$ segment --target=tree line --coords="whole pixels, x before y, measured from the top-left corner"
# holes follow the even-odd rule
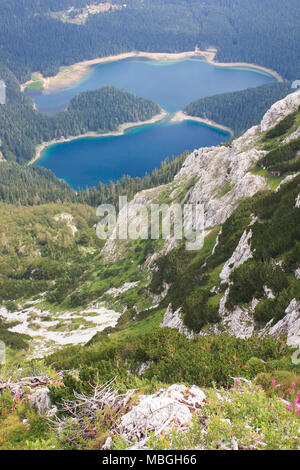
[[[135,194],[143,190],[169,183],[179,171],[188,153],[185,153],[177,157],[171,159],[167,158],[161,163],[160,168],[153,170],[151,174],[147,174],[143,177],[131,177],[125,174],[119,181],[106,184],[100,182],[97,186],[84,189],[80,188],[76,192],[66,183],[56,177],[52,171],[38,166],[26,166],[15,163],[5,162],[0,162],[0,201],[16,205],[31,206],[54,202],[59,204],[69,202],[86,204],[95,207],[105,203],[117,205],[119,200],[119,196],[127,196],[128,200],[131,200]]]

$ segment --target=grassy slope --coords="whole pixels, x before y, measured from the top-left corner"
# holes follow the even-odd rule
[[[284,186],[276,193],[270,190],[244,201],[223,226],[215,254],[211,255],[218,231],[218,227],[207,237],[204,247],[196,256],[180,248],[159,259],[159,271],[154,273],[150,287],[153,292],[159,292],[163,281],[171,282],[172,286],[166,299],[154,310],[144,310],[151,305],[148,288],[148,273],[140,267],[153,248],[146,242],[131,243],[122,261],[117,263],[107,263],[96,254],[101,247],[94,234],[95,212],[86,206],[53,204],[37,207],[15,207],[1,204],[0,213],[3,224],[1,230],[1,273],[2,299],[6,302],[26,302],[29,286],[34,285],[34,295],[48,289],[47,305],[54,309],[71,307],[80,308],[112,287],[120,287],[126,282],[140,280],[139,286],[115,299],[109,295],[106,300],[110,305],[129,306],[120,319],[116,330],[109,329],[95,336],[88,345],[70,347],[49,357],[46,362],[59,371],[63,369],[77,369],[76,378],[65,377],[62,384],[51,389],[51,400],[59,406],[63,397],[73,398],[73,389],[89,391],[89,383],[97,376],[103,382],[117,375],[117,387],[123,391],[129,388],[136,388],[147,393],[174,382],[199,385],[207,388],[208,399],[205,414],[211,418],[208,433],[202,442],[205,448],[218,448],[218,438],[225,442],[227,434],[235,436],[243,448],[265,448],[256,439],[254,429],[260,429],[265,436],[267,448],[295,448],[294,436],[298,417],[285,409],[275,396],[277,392],[288,399],[291,380],[299,382],[299,367],[291,362],[291,351],[281,343],[268,338],[262,340],[255,337],[243,340],[226,335],[201,337],[191,341],[174,330],[158,328],[167,304],[171,301],[174,307],[183,306],[186,324],[196,329],[208,323],[217,321],[215,313],[222,292],[215,294],[210,292],[212,286],[219,287],[219,273],[224,263],[230,256],[255,213],[261,222],[252,226],[253,232],[252,246],[255,250],[254,259],[234,272],[228,302],[244,305],[267,284],[277,296],[271,302],[265,298],[254,314],[258,322],[265,323],[271,315],[279,319],[291,298],[299,298],[299,283],[292,274],[299,260],[299,223],[300,209],[295,209],[295,199],[299,192],[300,181],[299,177]],[[8,407],[1,411],[0,449],[9,446],[16,448],[70,448],[65,440],[58,441],[44,421],[28,408],[27,403],[13,403],[7,396]],[[155,448],[178,448],[195,447],[202,429],[197,419],[189,433],[167,436],[160,440],[154,439],[149,443]],[[238,390],[219,391],[232,398],[229,406],[221,407],[213,389],[214,385],[227,388],[231,386],[233,376],[243,376],[262,384],[264,392],[257,389],[250,392]],[[97,431],[93,438],[80,443],[75,448],[90,448],[102,444],[109,431],[109,421],[104,425],[101,417],[99,424],[102,431]],[[261,144],[271,150],[281,145],[282,140],[293,131],[294,122],[289,128],[276,130],[276,134],[263,139]],[[78,231],[74,237],[66,223],[55,221],[54,216],[63,213],[72,214]],[[271,259],[283,261],[284,273],[273,267]],[[270,381],[275,378],[282,385],[274,394]],[[142,378],[138,376],[140,366],[145,363],[149,366]],[[116,438],[113,445],[120,449],[125,444]],[[223,419],[231,419],[232,428],[221,424]],[[279,424],[275,434],[267,432],[275,423]],[[21,423],[25,416],[30,421],[29,429]],[[14,343],[13,345],[17,360],[22,361]],[[6,334],[8,325],[2,325]],[[78,290],[74,298],[74,286]],[[91,444],[97,438],[98,444]],[[51,285],[55,278],[56,286]],[[9,372],[2,369],[1,374]]]

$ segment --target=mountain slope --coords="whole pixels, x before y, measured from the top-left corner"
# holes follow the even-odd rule
[[[206,237],[202,249],[187,251],[185,244],[171,237],[166,240],[108,240],[105,244],[96,237],[95,229],[98,219],[91,207],[77,204],[51,204],[29,207],[1,203],[0,252],[0,319],[0,339],[6,343],[7,364],[0,368],[1,408],[0,448],[53,449],[298,449],[300,409],[296,399],[300,392],[299,365],[297,361],[300,335],[300,174],[293,172],[299,161],[300,91],[271,106],[260,124],[229,144],[194,151],[186,160],[172,182],[137,194],[127,206],[133,209],[134,203],[200,203],[204,205]],[[137,219],[139,210],[131,214],[130,222]],[[125,215],[121,211],[119,223]]]
[[[244,311],[251,312],[251,307],[241,310],[239,306],[246,302],[259,303],[254,298],[254,294],[261,298],[273,296],[262,283],[276,285],[272,308],[281,310],[276,319],[281,319],[293,298],[299,296],[298,280],[291,281],[297,257],[297,244],[299,239],[298,222],[299,213],[296,201],[299,191],[299,176],[291,172],[298,168],[297,146],[300,120],[299,106],[300,95],[298,91],[277,103],[266,113],[260,125],[254,127],[228,145],[197,150],[188,157],[172,183],[137,195],[129,204],[128,210],[136,204],[170,203],[203,204],[205,216],[206,243],[200,252],[187,252],[183,244],[171,238],[167,239],[158,252],[148,258],[146,264],[153,272],[150,288],[154,294],[165,294],[162,306],[166,308],[171,303],[174,309],[183,311],[185,324],[198,332],[208,323],[216,323],[229,312],[224,307],[230,305],[233,318],[245,317],[242,323],[247,325],[247,334],[227,318],[221,322],[237,335],[246,336],[254,331],[254,324],[249,328],[249,318]],[[109,259],[119,259],[128,248],[125,243],[113,239],[107,241],[102,253]],[[293,148],[285,154],[285,167],[277,168],[275,177],[273,167],[266,165],[271,154],[281,161],[283,149],[288,145]],[[250,271],[254,287],[250,291],[249,278],[244,278],[251,265],[255,271]],[[258,313],[262,307],[257,305],[254,316],[258,322],[263,318],[273,320]],[[285,262],[285,270],[272,265],[292,258],[293,262]],[[242,266],[247,260],[247,266],[243,272]],[[122,212],[118,218],[121,223],[123,216]],[[231,282],[238,284],[229,289]],[[281,183],[278,192],[273,191]],[[284,292],[286,300],[282,303]]]
[[[297,146],[300,122],[300,93],[296,92],[277,103],[265,115],[261,124],[250,129],[242,136],[229,144],[197,150],[187,157],[180,171],[170,183],[138,193],[128,205],[128,210],[138,203],[146,205],[168,203],[172,209],[173,204],[203,204],[205,217],[205,239],[203,249],[195,251],[186,250],[185,243],[172,238],[153,240],[127,240],[109,239],[105,244],[96,238],[95,229],[96,217],[91,217],[91,208],[87,208],[85,217],[83,206],[50,206],[51,210],[46,218],[45,206],[11,210],[11,206],[2,203],[3,218],[8,222],[2,229],[2,301],[6,302],[2,315],[8,321],[20,319],[20,325],[15,331],[25,331],[33,336],[39,331],[44,343],[51,337],[50,351],[62,345],[58,334],[56,342],[52,324],[34,325],[28,329],[28,304],[34,294],[34,316],[57,322],[54,328],[66,333],[62,317],[69,316],[72,321],[66,330],[71,342],[81,312],[91,312],[96,316],[100,310],[111,312],[112,318],[121,316],[119,323],[122,330],[129,328],[141,319],[153,317],[154,325],[174,326],[189,336],[227,331],[236,336],[247,337],[264,328],[267,323],[270,331],[277,335],[281,332],[288,336],[290,344],[297,342],[299,282],[294,273],[299,267],[298,199],[299,179],[293,168],[299,163]],[[93,336],[93,322],[86,321],[86,334],[79,335],[75,342],[83,343]],[[20,229],[8,231],[5,226],[13,227],[21,213],[26,236],[17,235]],[[61,227],[57,216],[65,226],[66,233],[56,238],[52,233],[53,227]],[[74,269],[65,256],[57,263],[57,253],[62,253],[63,246],[67,247]],[[284,153],[284,166],[274,174],[274,164],[282,159],[282,148]],[[80,276],[75,267],[76,263],[83,267]],[[134,221],[138,215],[133,210],[130,221]],[[292,327],[287,314],[296,319]],[[32,345],[34,349],[41,339],[34,339]],[[276,331],[272,327],[285,318]],[[78,207],[81,222],[76,221]],[[77,227],[74,234],[68,225]],[[119,221],[124,217],[121,210]]]

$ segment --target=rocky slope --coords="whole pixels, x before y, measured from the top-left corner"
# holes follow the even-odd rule
[[[83,222],[86,210],[81,207],[80,220],[75,220],[72,212],[75,208],[57,211],[54,207],[46,224],[54,233],[45,228],[40,208],[26,209],[22,223],[30,237],[24,238],[21,232],[11,244],[4,227],[1,237],[4,241],[2,257],[4,276],[9,264],[21,263],[14,282],[14,270],[8,272],[7,288],[14,292],[25,275],[24,282],[41,283],[41,292],[33,298],[18,298],[17,294],[8,300],[15,300],[16,310],[6,303],[0,310],[0,318],[13,323],[8,330],[32,337],[31,348],[33,356],[41,356],[67,344],[82,344],[107,327],[115,327],[117,322],[126,327],[144,315],[154,314],[158,309],[164,314],[156,321],[163,327],[174,328],[189,337],[226,332],[245,339],[256,333],[286,336],[288,344],[299,345],[299,260],[297,226],[288,246],[283,240],[278,240],[274,253],[264,247],[263,238],[270,237],[269,245],[272,246],[272,233],[284,232],[291,220],[297,220],[299,207],[299,171],[283,171],[275,176],[263,163],[269,154],[286,152],[286,146],[297,144],[300,130],[300,92],[296,91],[271,107],[260,124],[250,129],[239,138],[223,145],[195,150],[186,159],[181,169],[171,183],[138,193],[121,211],[118,218],[119,227],[128,216],[129,223],[139,221],[139,205],[167,204],[168,209],[164,217],[168,217],[175,205],[192,204],[203,208],[203,231],[200,235],[200,247],[204,237],[204,247],[195,251],[186,250],[186,243],[171,236],[164,240],[118,240],[113,234],[103,247],[100,255],[96,252],[99,248],[95,240],[95,219]],[[72,250],[73,272],[69,273],[69,258],[63,261],[61,280],[56,273],[58,267],[56,249],[65,254],[66,239]],[[276,215],[264,214],[260,206],[267,208],[270,203],[274,214],[278,211],[289,214],[290,219],[278,231]],[[254,270],[261,269],[263,273],[255,274],[242,286],[245,277],[244,266]],[[295,167],[298,157],[292,153],[290,160]],[[249,282],[256,283],[247,297]],[[272,290],[275,275],[281,279]],[[76,268],[79,259],[82,264],[82,272]],[[13,260],[6,253],[18,253]],[[260,237],[259,230],[265,230],[265,237]],[[56,238],[57,227],[63,236]],[[273,308],[276,314],[273,318],[269,315]],[[8,219],[16,212],[9,210]],[[32,219],[37,220],[33,230]],[[261,313],[265,306],[268,314]],[[286,207],[286,198],[291,198]]]
[[[265,170],[256,170],[258,162],[268,154],[269,148],[279,148],[282,144],[295,141],[299,138],[300,122],[298,116],[293,125],[272,141],[268,148],[263,142],[263,137],[269,131],[279,125],[285,118],[298,110],[300,103],[300,92],[298,90],[272,106],[259,125],[248,130],[244,135],[228,144],[196,150],[188,156],[182,168],[170,184],[137,194],[119,216],[118,223],[122,223],[126,211],[131,214],[130,221],[136,221],[135,205],[144,204],[148,207],[155,203],[184,204],[203,205],[205,221],[204,226],[206,235],[210,234],[214,228],[218,228],[220,237],[223,225],[246,198],[252,197],[260,192],[275,190],[279,193],[291,181],[297,181],[296,186],[300,190],[296,173],[278,175],[277,179]],[[226,306],[232,276],[235,270],[253,257],[251,245],[252,229],[260,223],[257,216],[251,215],[251,221],[246,226],[233,251],[229,252],[226,262],[221,264],[219,278],[211,290],[217,293],[224,292],[218,303],[220,323],[209,329],[208,332],[228,331],[235,336],[248,337],[260,328],[255,319],[253,313],[261,299],[253,299],[246,305]],[[300,333],[299,326],[300,316],[299,305],[296,299],[291,299],[288,306],[282,311],[282,318],[277,324],[262,330],[260,334],[286,335],[290,344],[300,344]],[[194,334],[185,327],[181,308],[175,308],[174,314],[170,303],[161,326],[175,328],[190,337]],[[148,269],[156,271],[160,269],[156,262],[181,244],[171,237],[164,241],[164,246],[149,257],[146,262]],[[108,259],[121,259],[128,247],[128,243],[111,238],[106,243],[102,253]],[[264,285],[264,298],[275,298],[269,287]],[[295,202],[295,211],[298,207],[299,196]],[[218,246],[218,236],[214,249]],[[164,286],[171,286],[165,281]],[[270,326],[274,320],[270,320]]]
[[[185,242],[171,236],[165,240],[117,240],[114,235],[103,245],[95,235],[96,219],[90,208],[83,206],[16,208],[0,206],[5,223],[0,229],[0,288],[5,300],[0,308],[0,337],[6,340],[8,356],[16,354],[15,361],[23,357],[27,340],[26,359],[43,356],[45,360],[25,361],[15,369],[9,364],[0,370],[1,418],[0,448],[45,449],[165,449],[233,449],[299,449],[300,385],[298,362],[300,341],[300,181],[299,169],[300,91],[276,104],[268,111],[261,124],[250,129],[242,137],[224,145],[196,150],[188,156],[182,168],[170,184],[138,193],[120,213],[118,223],[139,221],[141,205],[169,204],[165,218],[175,205],[196,204],[203,207],[204,222],[198,250],[187,250]],[[282,165],[274,177],[270,162]],[[293,355],[290,346],[298,348]]]

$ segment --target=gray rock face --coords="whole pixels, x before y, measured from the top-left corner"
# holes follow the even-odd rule
[[[254,322],[253,313],[255,308],[259,301],[254,298],[249,309],[245,308],[242,308],[238,306],[234,307],[232,311],[227,311],[225,307],[229,292],[229,288],[228,288],[220,302],[219,307],[219,314],[222,319],[221,321],[222,329],[223,331],[225,327],[225,330],[231,335],[243,339],[248,338],[252,336],[254,332]]]
[[[299,175],[300,174],[299,172],[292,175],[289,175],[282,180],[276,189],[276,193],[277,192],[280,190],[281,186],[291,181]],[[299,129],[300,131],[300,128]]]
[[[196,181],[184,196],[184,203],[196,206],[200,203],[204,209],[204,228],[210,228],[224,223],[227,219],[238,206],[242,198],[251,197],[259,191],[265,189],[267,185],[265,179],[261,176],[252,174],[250,170],[255,166],[256,162],[264,156],[266,152],[256,149],[255,145],[260,137],[259,126],[255,126],[247,131],[243,136],[233,142],[230,147],[226,146],[209,147],[196,150],[188,156],[181,169],[172,182],[167,185],[144,191],[137,194],[119,214],[117,225],[123,225],[129,213],[128,223],[137,222],[138,218],[132,209],[138,204],[142,204],[149,209],[151,205],[157,203],[161,194],[166,192],[170,194],[166,203],[170,206],[178,202],[179,196],[191,181]],[[107,241],[102,251],[105,258],[116,259],[122,256],[126,248],[126,241],[116,239],[116,230]],[[171,237],[166,240],[162,254],[176,246],[176,241]],[[151,262],[156,260],[154,255]]]
[[[293,299],[290,303],[285,312],[285,317],[273,326],[271,327],[272,321],[268,324],[262,332],[262,336],[270,335],[278,339],[282,336],[287,336],[287,344],[291,346],[296,345],[300,345],[300,302],[295,299]]]
[[[49,396],[49,389],[50,388],[46,387],[45,388],[41,388],[36,391],[31,395],[29,396],[29,400],[30,406],[36,409],[39,413],[39,414],[43,414],[47,412],[47,410],[49,410],[51,406],[51,402]]]
[[[194,333],[190,331],[186,328],[180,315],[181,309],[179,309],[174,312],[173,311],[172,306],[170,303],[165,313],[163,321],[160,325],[160,327],[167,327],[173,329],[177,329],[180,333],[184,334],[190,339],[194,338]]]
[[[229,334],[238,338],[246,339],[252,336],[254,332],[254,321],[253,316],[251,311],[251,313],[246,309],[239,307],[235,307],[231,313],[228,316],[223,318],[222,323],[223,326]]]
[[[292,141],[293,140],[300,138],[300,126],[299,128],[284,140],[283,143],[288,143]]]
[[[119,431],[124,438],[130,441],[140,441],[148,436],[149,433],[154,432],[156,436],[169,431],[173,428],[185,426],[191,422],[193,415],[205,404],[206,396],[202,390],[195,386],[189,387],[174,384],[167,389],[162,389],[153,395],[141,396],[139,404],[121,418],[119,427]]]
[[[205,227],[212,227],[224,223],[227,219],[237,207],[241,198],[253,196],[257,192],[265,188],[266,184],[265,180],[260,176],[249,173],[249,171],[259,159],[263,157],[266,153],[253,149],[244,151],[243,143],[243,139],[237,139],[232,147],[227,147],[223,146],[200,149],[188,156],[182,168],[174,180],[178,182],[197,177],[197,181],[193,188],[191,189],[187,203],[196,205],[201,203],[204,207],[205,217]]]
[[[243,264],[249,259],[253,257],[251,251],[250,242],[252,235],[252,230],[249,231],[245,230],[239,242],[237,247],[229,260],[225,264],[220,274],[220,278],[222,279],[222,282],[228,282],[231,274],[234,270]]]
[[[261,131],[265,132],[276,125],[281,120],[293,112],[297,110],[300,105],[300,92],[299,90],[289,95],[282,100],[277,102],[268,110],[263,119],[261,123]]]

